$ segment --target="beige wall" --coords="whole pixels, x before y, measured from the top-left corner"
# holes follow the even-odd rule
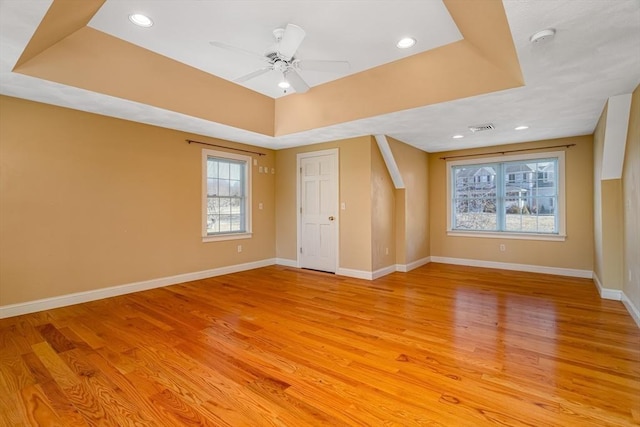
[[[489,147],[477,149],[429,154],[429,197],[431,256],[446,257],[550,267],[575,269],[591,271],[593,267],[593,136],[582,136],[577,137],[540,141],[521,144]],[[566,150],[565,166],[566,170],[566,227],[567,237],[565,241],[543,241],[447,236],[447,225],[446,161],[439,158],[444,156],[478,154],[513,149],[531,148],[567,144],[577,144]],[[499,250],[500,243],[507,247],[505,253]]]
[[[636,310],[640,310],[640,85],[633,92],[623,171],[622,184],[623,226],[624,253],[623,258],[623,292],[634,305]]]
[[[396,264],[407,264],[430,256],[461,258],[595,271],[604,278],[619,276],[620,287],[636,306],[640,306],[640,270],[638,230],[640,158],[639,89],[633,95],[623,179],[592,182],[600,174],[606,107],[594,135],[443,153],[428,154],[391,138],[387,138],[407,188],[395,190],[374,138],[368,136],[277,151],[255,149],[267,153],[265,157],[254,156],[262,167],[276,168],[276,174],[261,174],[253,167],[253,207],[254,237],[247,240],[201,243],[201,146],[185,144],[186,137],[237,147],[251,147],[155,127],[2,96],[0,101],[0,306],[272,258],[296,260],[296,154],[334,148],[339,150],[339,198],[347,208],[338,212],[340,225],[339,268],[370,272]],[[565,144],[577,144],[566,152],[567,241],[559,242],[454,237],[446,235],[446,162],[439,157]],[[616,254],[616,220],[620,224],[619,257],[608,262],[606,254]],[[507,246],[507,252],[499,252],[501,242]],[[237,244],[244,246],[241,254],[237,252]]]
[[[386,267],[395,266],[396,260],[395,246],[396,242],[395,197],[395,189],[386,165],[376,142],[371,144],[371,183],[370,195],[371,199],[372,251],[372,270],[375,271]]]
[[[339,201],[345,203],[346,209],[339,211],[338,215],[340,232],[339,237],[339,267],[364,271],[372,271],[372,253],[371,196],[371,169],[372,137],[367,136],[350,139],[280,150],[276,154],[276,256],[282,259],[297,260],[296,175],[297,154],[318,151],[337,147],[339,151]]]
[[[257,173],[257,167],[253,167],[253,239],[206,243],[201,242],[201,155],[203,146],[186,144],[185,137],[233,146],[237,144],[190,135],[180,132],[2,96],[0,100],[0,279],[0,305],[5,305],[249,262],[273,258],[275,234],[274,175]],[[261,166],[275,167],[274,151],[259,149],[268,155],[257,158]],[[241,254],[237,252],[237,244],[244,246]],[[264,210],[256,209],[259,202],[264,204]]]
[[[392,152],[405,186],[404,190],[397,190],[396,213],[397,264],[406,265],[427,258],[430,254],[429,220],[430,222],[428,188],[429,179],[428,172],[428,154],[423,151],[394,139],[387,137]]]
[[[594,273],[597,279],[604,288],[618,290],[622,290],[623,272],[623,216],[622,193],[622,179],[601,180],[604,154],[604,146],[608,108],[608,103],[604,108],[594,132],[594,167],[593,171],[594,189]]]
[[[276,212],[277,258],[297,260],[296,235],[296,158],[297,154],[335,148],[339,149],[339,175],[340,201],[346,204],[346,210],[339,212],[340,229],[339,268],[370,272],[393,266],[398,263],[406,264],[429,257],[427,177],[428,157],[427,153],[396,140],[388,138],[395,159],[407,188],[396,190],[374,138],[367,136],[282,150],[276,152]]]

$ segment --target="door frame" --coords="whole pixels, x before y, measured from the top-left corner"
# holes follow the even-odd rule
[[[302,199],[301,194],[302,189],[301,184],[302,179],[301,170],[301,159],[326,155],[333,155],[335,159],[335,209],[336,211],[334,225],[335,223],[334,232],[335,256],[335,274],[340,269],[340,260],[339,251],[340,243],[339,239],[340,221],[340,196],[339,191],[340,187],[339,172],[340,165],[339,160],[339,149],[337,148],[322,150],[310,152],[298,153],[296,157],[296,217],[297,221],[296,232],[296,268],[302,268],[301,255],[300,250],[302,246],[302,222],[301,203]]]

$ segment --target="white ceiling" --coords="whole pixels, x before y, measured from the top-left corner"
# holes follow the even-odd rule
[[[460,40],[462,36],[441,0],[419,1],[372,1],[363,7],[363,1],[266,1],[262,0],[242,1],[224,1],[144,0],[126,1],[108,0],[88,24],[93,28],[230,81],[265,66],[259,58],[211,46],[208,41],[220,42],[262,55],[276,42],[272,31],[292,23],[303,28],[307,34],[295,57],[301,60],[348,60],[351,66],[349,73],[341,74],[323,72],[301,71],[302,78],[312,87],[339,78]],[[241,84],[244,86],[273,98],[283,96],[285,92],[276,85],[282,80],[282,74],[274,71]],[[133,26],[126,17],[133,12],[143,13],[153,19],[154,25],[148,29]],[[411,49],[401,50],[395,47],[396,41],[405,36],[415,37],[419,42]]]
[[[597,120],[608,97],[633,91],[640,81],[640,2],[636,0],[503,0],[526,83],[524,87],[389,114],[274,138],[137,103],[10,72],[50,5],[50,0],[0,0],[0,93],[18,97],[264,147],[277,149],[363,135],[386,134],[429,152],[588,134],[593,132]],[[121,37],[146,47],[165,51],[194,66],[230,79],[252,70],[246,58],[230,59],[230,53],[219,52],[207,42],[214,40],[259,52],[271,43],[271,30],[292,21],[307,30],[307,37],[299,51],[300,58],[349,60],[356,70],[399,58],[393,46],[406,20],[408,31],[419,40],[421,50],[456,39],[452,32],[442,38],[431,33],[416,33],[423,27],[435,26],[424,13],[442,2],[409,0],[377,1],[258,1],[248,2],[188,0],[174,1],[108,1],[90,25],[123,27]],[[148,40],[141,29],[128,27],[111,16],[127,5],[143,5],[149,9],[130,10],[151,14],[160,29],[175,14],[177,22],[185,22],[189,10],[197,10],[195,24],[160,32],[159,39]],[[550,27],[557,28],[556,38],[549,44],[533,45],[527,40],[535,31]],[[496,130],[471,135],[466,126],[492,122]],[[315,85],[333,77],[304,75]],[[331,14],[328,5],[345,7],[339,17]],[[514,131],[514,127],[523,124],[531,126],[527,131]],[[379,33],[387,34],[372,44],[370,39]],[[350,42],[341,46],[346,27]],[[463,133],[466,138],[454,140],[450,136]],[[219,54],[225,56],[219,65],[215,57]],[[253,6],[238,9],[237,4]],[[209,15],[215,5],[217,14]],[[391,5],[405,6],[394,10]],[[434,40],[428,47],[425,40]]]

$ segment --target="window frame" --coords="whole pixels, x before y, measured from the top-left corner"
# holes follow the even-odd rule
[[[202,187],[201,191],[202,202],[201,209],[202,217],[201,230],[202,242],[208,242],[242,239],[252,238],[252,172],[252,157],[245,155],[209,149],[202,149],[202,169],[201,176]],[[245,231],[212,234],[208,234],[207,229],[207,209],[208,205],[207,182],[207,166],[209,158],[217,158],[222,160],[226,160],[245,163],[244,171],[245,193],[244,205],[245,213]]]
[[[447,232],[448,236],[489,238],[510,239],[562,241],[566,240],[566,223],[565,166],[565,151],[555,151],[513,155],[506,155],[490,157],[481,157],[459,160],[448,160],[446,164]],[[464,230],[451,228],[454,224],[453,191],[453,168],[457,166],[480,165],[495,163],[503,163],[515,161],[525,161],[544,160],[547,159],[557,159],[557,175],[556,179],[557,191],[557,218],[558,222],[557,233],[516,232],[512,231],[496,231]],[[503,186],[507,181],[503,175],[498,183],[498,187]]]

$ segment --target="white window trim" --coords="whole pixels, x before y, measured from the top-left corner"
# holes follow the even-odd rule
[[[202,242],[208,242],[243,239],[247,239],[252,237],[252,175],[252,157],[240,154],[207,149],[202,149],[202,169],[201,173],[202,177],[202,202],[201,206],[202,218],[201,228]],[[246,162],[245,173],[246,190],[245,205],[245,211],[246,231],[242,233],[231,233],[211,235],[207,235],[207,163],[208,157],[215,157],[223,159],[237,160]]]
[[[470,159],[447,161],[446,167],[447,231],[447,236],[511,239],[529,240],[566,241],[566,219],[565,174],[565,151],[557,151],[555,152],[543,152],[514,155],[507,155],[491,157],[481,157]],[[471,231],[458,230],[452,229],[452,184],[451,171],[454,166],[488,163],[497,163],[526,160],[546,159],[547,158],[557,158],[558,173],[557,182],[558,192],[557,196],[558,200],[558,233],[526,233],[495,231],[484,232],[475,230]]]

